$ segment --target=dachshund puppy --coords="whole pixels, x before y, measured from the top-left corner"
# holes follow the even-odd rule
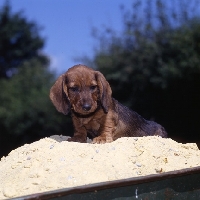
[[[75,131],[73,137],[68,139],[68,141],[81,142],[86,142],[87,136],[90,135],[93,139],[92,143],[106,143],[111,142],[121,137],[127,137],[150,136],[157,135],[163,137],[167,137],[167,134],[164,128],[160,125],[154,122],[143,119],[140,115],[124,106],[112,97],[112,92],[109,84],[106,80],[103,74],[88,67],[83,65],[76,65],[60,76],[50,90],[50,99],[58,111],[66,115],[71,112],[71,114]]]

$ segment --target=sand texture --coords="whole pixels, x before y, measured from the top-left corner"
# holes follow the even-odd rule
[[[200,151],[195,143],[190,143],[186,144],[178,143],[172,140],[155,136],[131,138],[121,138],[111,143],[101,144],[80,143],[72,142],[67,142],[65,136],[60,136],[56,135],[49,138],[45,138],[31,144],[27,144],[10,152],[7,157],[2,157],[0,163],[0,199],[16,197],[36,193],[52,190],[108,181],[159,173],[200,166]]]

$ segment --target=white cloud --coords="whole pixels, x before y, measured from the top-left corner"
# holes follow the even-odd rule
[[[71,66],[71,62],[69,60],[68,62],[64,54],[59,54],[61,55],[49,55],[50,63],[50,70],[54,71],[59,74],[63,73]]]

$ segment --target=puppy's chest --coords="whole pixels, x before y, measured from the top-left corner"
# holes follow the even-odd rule
[[[96,119],[92,119],[89,121],[84,123],[83,121],[83,125],[87,130],[91,129],[94,130],[99,130],[100,126],[100,120]]]
[[[101,125],[97,120],[91,120],[90,122],[84,125],[85,128],[87,132],[88,133],[92,136],[95,137],[100,134],[99,133],[99,132]]]

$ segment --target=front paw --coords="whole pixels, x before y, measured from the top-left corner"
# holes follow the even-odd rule
[[[95,144],[101,144],[113,142],[113,139],[109,137],[109,138],[104,137],[106,136],[99,136],[95,138],[94,138],[92,142],[93,144],[97,143]]]
[[[86,143],[86,138],[78,137],[79,136],[74,136],[72,137],[67,139],[67,141],[71,142],[75,142]]]

